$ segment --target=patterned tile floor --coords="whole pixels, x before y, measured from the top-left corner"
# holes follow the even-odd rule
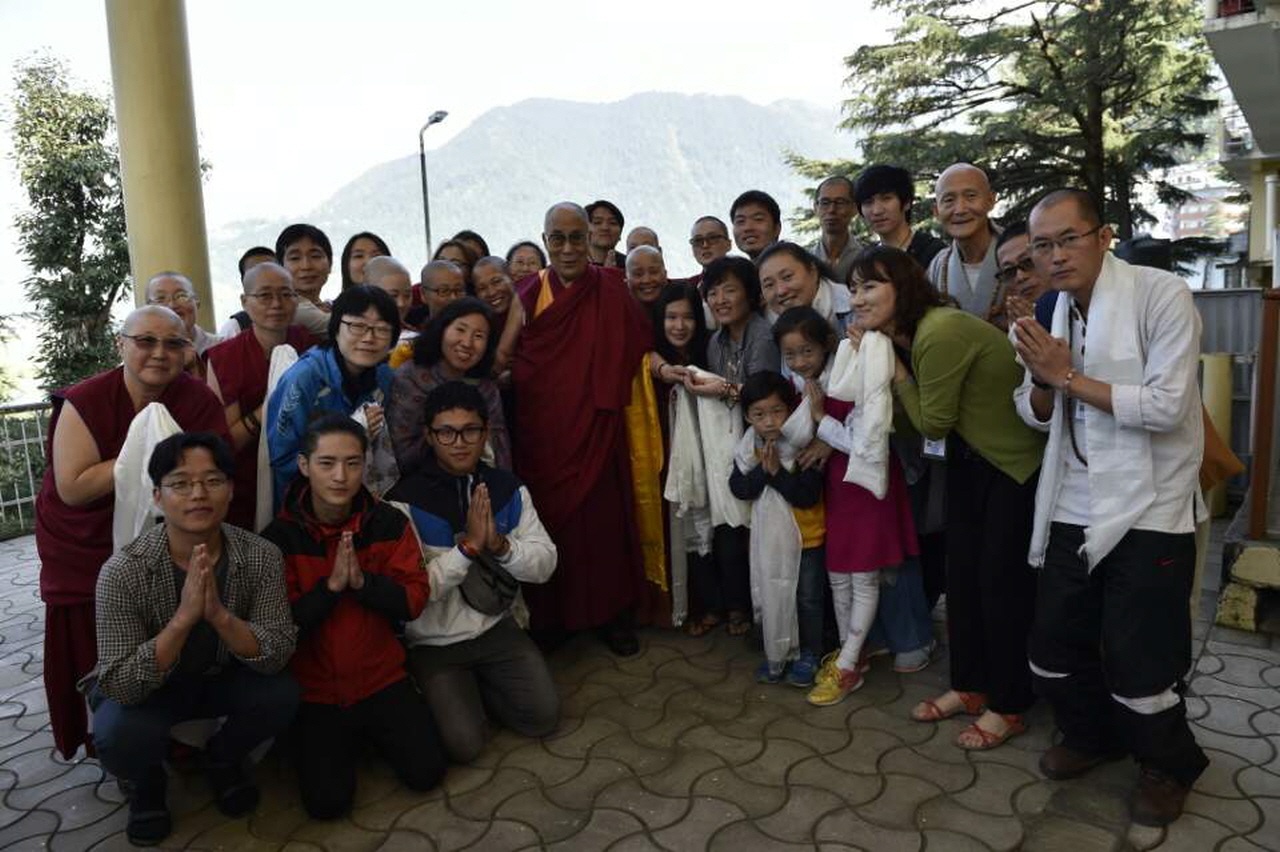
[[[906,718],[912,703],[939,690],[947,680],[945,659],[914,676],[896,676],[880,662],[865,688],[834,708],[811,709],[798,689],[752,683],[756,654],[724,634],[696,641],[673,631],[646,631],[641,656],[619,661],[584,636],[555,653],[551,661],[564,695],[565,717],[557,734],[539,743],[499,732],[476,765],[452,768],[442,789],[426,796],[402,790],[384,768],[371,761],[360,777],[357,809],[348,819],[330,823],[310,822],[301,810],[288,766],[272,753],[257,770],[264,801],[253,817],[230,821],[218,814],[200,777],[176,777],[170,788],[176,827],[165,848],[252,850],[643,850],[819,848],[826,850],[1105,850],[1144,849],[1237,852],[1280,849],[1280,640],[1210,627],[1201,618],[1196,625],[1196,672],[1189,701],[1199,740],[1213,758],[1179,822],[1165,832],[1130,827],[1124,797],[1136,773],[1131,763],[1113,763],[1082,781],[1054,783],[1040,777],[1035,762],[1051,736],[1047,711],[1037,706],[1029,733],[992,752],[967,754],[950,745],[961,724],[919,725]],[[42,618],[33,541],[29,537],[0,544],[0,849],[128,849],[123,833],[126,809],[115,785],[92,759],[66,762],[53,754],[41,681]]]

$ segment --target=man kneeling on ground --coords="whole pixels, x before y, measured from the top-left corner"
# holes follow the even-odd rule
[[[245,776],[242,765],[250,750],[287,727],[298,705],[298,685],[283,669],[295,648],[296,631],[289,614],[280,551],[260,537],[223,523],[232,497],[233,459],[224,441],[211,433],[180,433],[157,443],[147,467],[164,522],[148,530],[105,562],[96,586],[98,666],[86,679],[97,751],[105,768],[131,788],[127,838],[139,846],[163,841],[173,827],[166,803],[167,776],[163,765],[173,724],[190,719],[227,717],[206,746],[207,766],[219,810],[234,818],[257,807],[259,791]]]
[[[428,560],[432,596],[421,615],[407,625],[409,668],[439,724],[447,753],[454,762],[469,763],[480,754],[486,738],[486,710],[498,721],[523,736],[540,737],[554,731],[559,719],[559,697],[543,656],[510,613],[521,583],[543,583],[554,573],[557,557],[555,545],[539,520],[528,491],[510,472],[491,468],[479,462],[487,437],[487,405],[476,387],[452,380],[433,389],[424,402],[424,427],[434,456],[392,489],[387,499],[407,503]]]
[[[312,818],[329,819],[345,815],[352,807],[362,740],[371,740],[408,788],[427,791],[439,783],[445,771],[443,750],[429,711],[406,675],[404,650],[396,635],[398,625],[421,614],[430,592],[417,539],[404,514],[376,500],[362,484],[367,440],[365,430],[347,415],[329,414],[310,424],[298,456],[299,474],[292,482],[279,515],[262,533],[284,552],[286,585],[301,638],[291,666],[303,690],[297,725],[297,765],[302,802]]]

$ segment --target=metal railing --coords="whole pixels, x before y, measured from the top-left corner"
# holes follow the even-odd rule
[[[27,533],[34,529],[35,515],[35,500],[45,468],[45,442],[51,406],[48,402],[11,405],[0,405],[0,538]]]

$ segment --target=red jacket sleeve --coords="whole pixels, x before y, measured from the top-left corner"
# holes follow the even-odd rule
[[[430,596],[429,578],[424,565],[422,552],[415,533],[410,525],[412,521],[406,520],[399,539],[388,553],[383,566],[384,573],[404,589],[410,619],[416,618],[423,610]]]

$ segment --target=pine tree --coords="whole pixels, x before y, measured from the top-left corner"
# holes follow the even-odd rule
[[[112,308],[131,292],[123,201],[111,103],[105,98],[73,88],[64,64],[42,55],[18,63],[15,76],[16,92],[12,108],[13,155],[29,208],[15,217],[21,252],[32,274],[23,284],[32,303],[39,336],[39,380],[46,389],[65,386],[118,363],[111,318]]]

